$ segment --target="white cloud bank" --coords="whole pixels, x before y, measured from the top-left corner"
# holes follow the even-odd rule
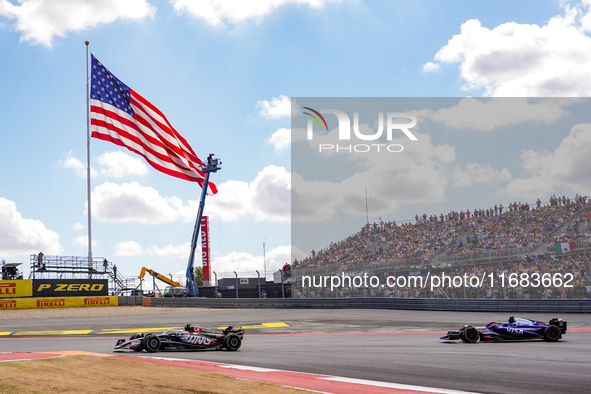
[[[460,33],[454,36],[434,56],[435,62],[428,62],[423,66],[423,71],[435,71],[441,63],[460,63],[460,75],[466,82],[464,89],[481,91],[486,96],[511,97],[574,97],[591,95],[591,38],[587,34],[591,29],[590,0],[584,0],[574,7],[564,5],[562,14],[551,18],[544,26],[508,22],[491,29],[483,26],[479,20],[471,19],[462,24]]]
[[[434,111],[428,110],[417,111],[417,115],[421,118],[428,118],[454,129],[466,129],[478,131],[489,131],[512,125],[529,122],[548,124],[554,123],[568,114],[568,106],[573,104],[578,99],[566,98],[526,98],[522,97],[484,98],[465,97],[460,100],[457,105],[448,108],[444,108]]]
[[[290,147],[291,143],[291,129],[284,128],[280,128],[267,140],[265,142],[272,145],[274,147],[275,151],[280,152]]]
[[[116,246],[116,250],[115,254],[120,257],[137,256],[141,255],[144,252],[141,246],[138,242],[132,241],[121,241]]]
[[[153,224],[170,223],[180,218],[185,207],[180,199],[176,197],[162,197],[155,188],[143,186],[136,182],[117,184],[110,182],[106,182],[93,189],[92,196],[93,218],[99,221],[117,223],[129,223],[133,222],[145,224]]]
[[[87,234],[82,236],[78,236],[73,239],[72,244],[73,245],[82,247],[87,248],[88,246],[88,238]],[[94,239],[93,238],[92,243],[93,248],[99,246],[100,242]]]
[[[11,28],[21,33],[21,40],[37,45],[52,47],[55,37],[65,37],[68,33],[88,30],[120,20],[137,21],[155,16],[157,9],[149,0],[42,0],[0,0],[0,16],[15,21]],[[181,14],[185,13],[197,19],[203,20],[212,26],[221,27],[231,24],[238,24],[245,21],[253,20],[258,23],[281,7],[292,5],[320,8],[331,2],[340,2],[344,0],[171,0],[170,2],[175,10]],[[0,22],[0,27],[5,27],[5,23]]]
[[[269,165],[259,172],[254,180],[249,183],[242,181],[228,181],[218,186],[219,193],[208,201],[206,208],[210,217],[220,217],[225,221],[236,221],[249,216],[258,221],[289,222],[291,218],[291,174],[283,167]]]
[[[97,177],[122,178],[128,176],[146,176],[149,172],[148,167],[143,159],[137,156],[133,156],[121,151],[105,152],[96,158],[97,165],[91,165],[91,178]],[[87,174],[86,164],[77,158],[73,156],[73,152],[69,152],[64,160],[60,160],[59,165],[64,168],[74,170],[80,176],[85,178]]]
[[[330,170],[319,175],[319,179],[330,179],[321,181],[304,179],[295,169],[292,175],[292,221],[303,223],[321,222],[330,218],[339,210],[351,216],[362,217],[366,215],[366,188],[371,194],[372,215],[390,214],[405,205],[419,203],[428,204],[444,201],[446,188],[450,179],[448,168],[456,159],[455,148],[447,144],[434,144],[430,135],[414,132],[418,140],[410,143],[406,137],[394,139],[390,143],[403,145],[408,150],[403,153],[363,154],[343,152],[330,154],[338,155],[354,164],[355,174],[337,174]],[[337,129],[333,129],[326,135],[314,140],[316,144],[336,141]],[[343,180],[333,181],[339,176],[343,176]]]
[[[145,0],[103,0],[99,1],[93,0],[20,0],[16,3],[6,0],[0,0],[0,15],[16,21],[14,26],[15,30],[22,33],[21,39],[32,44],[39,44],[50,48],[55,37],[65,37],[67,33],[74,31],[82,31],[94,28],[100,25],[111,23],[119,19],[138,20],[153,16],[157,9]]]
[[[290,117],[291,113],[291,101],[288,97],[284,95],[280,95],[279,98],[274,97],[270,100],[262,100],[258,101],[257,106],[259,110],[259,115],[263,118],[273,119],[277,119],[286,117]]]
[[[570,133],[553,152],[537,152],[530,150],[525,150],[521,157],[523,166],[530,177],[515,179],[508,183],[505,189],[505,195],[514,198],[534,198],[544,195],[548,195],[559,186],[564,186],[570,188],[575,193],[591,196],[591,173],[588,169],[589,165],[589,153],[591,149],[591,123],[577,125],[571,128]]]
[[[218,278],[222,277],[231,277],[234,270],[241,276],[256,276],[256,269],[260,272],[261,277],[264,277],[265,267],[268,278],[272,278],[271,274],[276,271],[282,268],[285,263],[291,263],[291,246],[280,246],[266,252],[265,256],[259,255],[254,255],[242,252],[232,252],[226,255],[214,258],[212,262],[212,270],[218,274]]]
[[[291,176],[284,168],[270,165],[261,170],[252,183],[232,180],[218,185],[218,194],[209,198],[205,208],[205,213],[212,218],[220,218],[224,221],[236,221],[244,217],[251,217],[258,221],[289,222],[291,203]],[[101,222],[154,224],[169,223],[177,220],[194,221],[198,206],[198,201],[194,200],[185,203],[175,196],[169,197],[162,196],[155,188],[143,186],[137,182],[118,184],[111,182],[106,182],[94,188],[92,194],[93,218]]]
[[[252,0],[248,1],[240,0],[172,0],[171,3],[178,12],[185,12],[197,19],[201,19],[205,21],[210,25],[219,27],[229,24],[237,24],[249,20],[253,20],[258,23],[273,12],[281,7],[288,5],[305,5],[315,8],[319,8],[330,2],[339,2],[343,0]]]
[[[506,167],[501,170],[497,170],[488,165],[482,165],[478,163],[472,163],[467,165],[464,169],[458,167],[454,169],[453,180],[453,186],[458,187],[465,187],[476,183],[495,184],[505,182],[513,178],[510,172]]]
[[[38,253],[40,251],[48,255],[64,253],[59,241],[59,236],[55,231],[48,229],[41,221],[25,218],[18,212],[16,203],[0,196],[0,239],[0,258],[7,258]]]

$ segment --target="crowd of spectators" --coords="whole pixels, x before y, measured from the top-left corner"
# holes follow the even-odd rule
[[[498,280],[499,286],[482,286],[478,288],[442,288],[436,295],[427,289],[381,287],[368,289],[342,288],[339,296],[355,296],[357,292],[367,292],[366,296],[406,297],[493,298],[577,298],[587,293],[585,286],[590,284],[589,266],[591,259],[589,255],[575,256],[549,253],[540,256],[532,254],[534,248],[545,247],[547,252],[554,249],[554,243],[587,244],[591,242],[591,211],[587,197],[576,195],[575,198],[551,196],[548,203],[542,203],[540,199],[533,204],[513,202],[505,206],[499,204],[487,209],[468,210],[437,215],[416,215],[414,223],[408,222],[399,224],[393,221],[368,224],[358,232],[319,251],[312,251],[310,256],[302,260],[293,262],[293,268],[332,271],[354,271],[372,264],[390,263],[395,265],[398,259],[415,259],[423,263],[425,267],[431,267],[429,262],[437,260],[437,256],[460,254],[465,257],[477,252],[502,251],[517,248],[530,248],[530,254],[517,263],[494,264],[463,269],[463,274],[483,276],[492,274],[496,278],[503,274],[520,273],[571,272],[574,276],[573,281],[574,287],[501,287]],[[459,269],[455,267],[448,275],[459,275]],[[316,293],[323,293],[328,289],[308,289]]]
[[[591,240],[591,229],[587,198],[578,196],[574,198],[551,196],[549,204],[542,204],[539,198],[533,209],[528,204],[512,203],[506,208],[500,204],[488,209],[477,209],[473,211],[450,212],[446,215],[416,216],[415,224],[408,222],[397,225],[396,220],[365,225],[360,231],[317,252],[312,251],[310,256],[300,261],[294,261],[294,268],[322,268],[335,267],[346,269],[352,265],[412,258],[416,259],[429,260],[435,255],[456,253],[469,254],[474,251],[501,250],[539,245],[543,242],[549,243],[562,242],[583,242]],[[575,215],[582,211],[582,216],[576,220]]]

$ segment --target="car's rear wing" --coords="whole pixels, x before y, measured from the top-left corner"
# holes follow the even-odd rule
[[[565,334],[567,330],[567,322],[559,318],[554,318],[549,321],[549,325],[553,325],[559,327],[561,331],[562,334]]]

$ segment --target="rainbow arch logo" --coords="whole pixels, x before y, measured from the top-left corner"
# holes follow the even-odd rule
[[[310,111],[314,113],[315,115],[312,114],[308,112],[302,112],[305,114],[313,118],[319,125],[322,131],[323,129],[323,128],[322,124],[318,118],[319,117],[322,121],[323,122],[325,127],[326,127],[326,131],[328,131],[328,128],[327,123],[323,116],[317,111],[309,107],[302,107],[305,109]],[[318,117],[314,116],[317,115]]]

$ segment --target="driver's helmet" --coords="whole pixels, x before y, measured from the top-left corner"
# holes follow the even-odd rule
[[[185,331],[189,332],[190,333],[197,333],[201,332],[201,328],[196,326],[195,327],[188,323],[185,327]]]
[[[508,320],[508,323],[511,324],[515,324],[516,320],[515,320],[514,316],[510,316]]]

